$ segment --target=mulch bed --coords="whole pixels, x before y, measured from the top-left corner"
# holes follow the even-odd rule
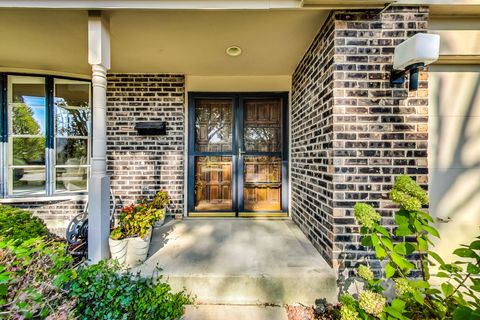
[[[301,304],[289,305],[286,306],[287,316],[288,314],[288,320],[331,320],[338,319],[338,312],[340,307],[338,304],[334,305],[326,302],[324,303],[320,303],[317,310],[320,312],[316,312],[315,308],[310,306],[306,306]]]

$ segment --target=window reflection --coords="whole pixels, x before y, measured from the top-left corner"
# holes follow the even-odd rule
[[[55,188],[57,192],[64,192],[86,190],[87,186],[89,147],[89,139],[91,112],[90,105],[90,83],[75,80],[55,79],[55,133],[56,137],[55,142],[56,163],[55,172]]]
[[[244,140],[246,151],[259,152],[281,152],[281,99],[270,100],[258,99],[245,100],[245,108],[244,115],[245,119]]]
[[[9,152],[8,161],[9,183],[8,189],[10,194],[18,194],[29,193],[36,194],[45,192],[45,177],[46,117],[45,78],[41,77],[15,76],[9,76],[7,90],[8,104]]]
[[[195,116],[195,126],[196,130],[195,141],[195,150],[198,152],[227,152],[232,150],[232,100],[213,100],[201,99],[196,101]]]

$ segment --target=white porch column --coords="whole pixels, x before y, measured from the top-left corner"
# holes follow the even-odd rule
[[[91,165],[91,173],[89,182],[88,241],[88,258],[91,263],[96,263],[101,260],[109,257],[109,252],[108,243],[110,223],[109,222],[109,196],[110,182],[106,172],[106,102],[107,72],[110,67],[110,41],[108,19],[102,15],[101,11],[89,11],[88,28],[88,61],[92,68],[92,85],[93,89],[92,106],[92,142]]]

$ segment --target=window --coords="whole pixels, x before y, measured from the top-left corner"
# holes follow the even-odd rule
[[[48,76],[3,75],[2,76],[3,95],[1,118],[3,147],[0,151],[4,169],[1,174],[2,195],[6,197],[31,196],[48,196],[52,195],[86,191],[89,170],[91,110],[90,106],[91,86],[88,81],[59,78]]]

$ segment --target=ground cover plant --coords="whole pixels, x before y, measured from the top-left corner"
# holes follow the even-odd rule
[[[422,207],[429,203],[426,192],[408,176],[402,176],[397,178],[388,197],[401,208],[395,213],[395,221],[398,226],[392,234],[379,224],[381,217],[372,206],[364,203],[357,203],[354,208],[356,220],[361,224],[362,245],[373,249],[377,259],[383,262],[384,268],[383,278],[376,278],[367,264],[359,266],[357,273],[365,283],[365,287],[354,296],[347,294],[341,296],[340,320],[372,319],[450,319],[459,320],[480,319],[480,238],[453,251],[460,260],[453,263],[447,263],[436,253],[432,249],[432,237],[440,237],[438,232],[432,225],[434,220]],[[431,269],[432,265],[437,265],[439,271],[434,275],[444,280],[441,284],[437,285],[431,281]],[[395,292],[393,299],[385,293],[386,282],[394,282]],[[409,257],[415,257],[419,264],[418,268],[421,270],[421,278],[413,277],[416,267]]]
[[[69,294],[76,299],[75,316],[79,319],[161,319],[168,320],[179,319],[183,314],[185,305],[193,303],[191,297],[183,291],[176,293],[172,293],[169,284],[159,281],[154,281],[153,277],[143,277],[138,274],[133,274],[127,271],[122,271],[120,266],[115,260],[110,262],[104,261],[92,266],[81,267],[78,272],[78,276],[72,281]]]
[[[37,217],[32,216],[30,212],[24,210],[3,205],[0,205],[0,238],[7,240],[13,240],[21,242],[22,241],[37,237],[42,237],[48,235],[48,230],[42,220]]]
[[[105,261],[91,265],[86,264],[76,265],[71,255],[66,252],[64,241],[49,234],[42,221],[26,211],[0,206],[0,319],[110,319],[179,319],[183,314],[185,304],[191,303],[191,298],[183,291],[174,294],[167,283],[162,282],[161,278],[145,277],[119,269],[118,264]],[[18,218],[20,223],[15,225],[11,220]],[[30,232],[21,232],[22,227]]]

